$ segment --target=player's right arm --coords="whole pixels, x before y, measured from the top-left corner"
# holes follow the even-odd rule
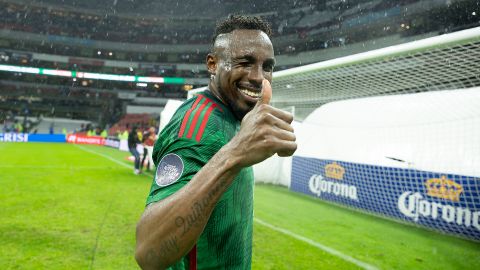
[[[142,269],[164,269],[179,260],[190,251],[203,231],[216,204],[242,168],[247,167],[262,161],[276,153],[283,156],[292,155],[296,148],[295,137],[291,123],[294,117],[286,112],[279,110],[268,105],[271,95],[271,88],[268,82],[264,85],[262,98],[253,109],[243,119],[239,133],[228,143],[218,151],[200,171],[182,188],[170,196],[147,207],[137,226],[137,242],[135,258]]]

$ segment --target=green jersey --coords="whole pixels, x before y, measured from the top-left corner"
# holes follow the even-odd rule
[[[209,91],[205,91],[181,105],[172,118],[168,125],[164,128],[155,144],[153,152],[153,159],[157,168],[156,174],[147,200],[147,204],[161,200],[176,192],[188,183],[192,178],[213,156],[218,150],[231,140],[240,128],[240,123],[235,117],[229,108],[220,101]],[[205,228],[198,240],[196,246],[189,254],[173,265],[170,269],[194,269],[195,260],[198,269],[251,269],[253,206],[253,171],[250,167],[242,169],[215,207]]]

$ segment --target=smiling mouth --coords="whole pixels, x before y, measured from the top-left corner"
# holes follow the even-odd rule
[[[261,97],[261,92],[254,91],[243,88],[238,88],[241,93],[249,97],[257,99]]]

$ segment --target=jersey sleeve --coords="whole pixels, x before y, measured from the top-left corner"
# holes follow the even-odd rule
[[[203,112],[199,113],[193,110],[190,114],[186,111],[177,118],[177,123],[171,123],[166,128],[166,134],[162,134],[157,142],[154,151],[154,160],[157,167],[146,204],[149,204],[163,199],[175,193],[189,182],[195,175],[219,150],[225,143],[225,138],[222,126],[222,119],[220,116],[220,112],[212,109],[210,115]],[[195,121],[195,115],[199,116]]]

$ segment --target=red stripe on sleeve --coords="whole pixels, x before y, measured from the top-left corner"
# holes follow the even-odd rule
[[[217,107],[219,107],[215,103],[207,109],[207,112],[206,112],[200,127],[195,139],[196,139],[197,142],[200,142],[201,139],[210,116],[211,112]]]
[[[195,245],[189,253],[189,270],[196,270],[197,268],[197,246]]]
[[[219,110],[223,112],[222,108],[218,105],[218,103],[213,100],[202,95],[198,95],[204,98],[208,101],[214,104],[216,104],[216,106]]]
[[[202,111],[209,103],[209,102],[205,97],[205,99],[202,103],[202,104],[196,112],[193,119],[191,124],[189,128],[189,131],[186,137],[188,138],[192,138],[193,133],[195,129],[196,125],[198,121],[199,116],[200,116]]]
[[[200,101],[204,98],[203,96],[199,95],[196,100],[192,107],[189,109],[183,119],[179,133],[178,137],[182,137],[183,135],[187,124],[191,113],[196,107]]]

